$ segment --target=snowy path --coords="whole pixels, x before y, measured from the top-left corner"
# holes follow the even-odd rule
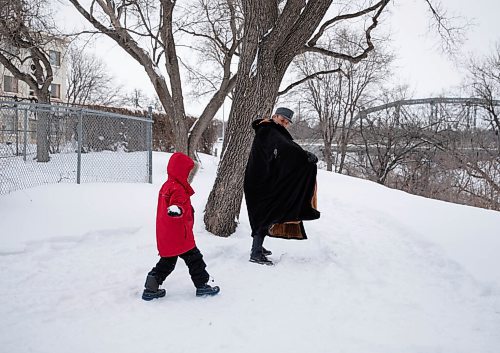
[[[384,352],[495,352],[499,341],[500,308],[498,298],[483,295],[480,287],[455,264],[443,258],[437,249],[384,225],[384,219],[366,220],[361,227],[336,228],[336,236],[314,232],[314,225],[309,227],[310,239],[308,243],[292,243],[271,239],[266,243],[277,253],[286,252],[274,269],[247,263],[249,239],[211,239],[208,235],[200,236],[199,246],[203,249],[210,271],[223,288],[220,297],[205,299],[196,298],[182,261],[167,283],[168,295],[164,300],[146,303],[139,299],[145,273],[154,262],[150,252],[152,245],[150,232],[142,229],[118,229],[87,234],[79,240],[51,240],[21,254],[0,256],[2,287],[2,342],[7,352],[77,352],[137,352],[137,344],[145,350],[159,350],[163,345],[173,352],[190,352],[203,346],[210,352],[252,352],[252,347],[268,351],[285,349],[291,352],[329,352],[336,347],[343,352],[377,351]],[[367,227],[373,232],[367,235]]]
[[[131,353],[151,351],[174,352],[257,352],[371,353],[410,352],[496,353],[500,344],[500,294],[497,289],[480,283],[460,264],[448,256],[441,247],[423,238],[419,230],[397,220],[391,213],[336,196],[321,199],[321,206],[331,214],[306,225],[310,240],[303,241],[266,240],[266,246],[275,252],[272,258],[281,261],[272,268],[247,262],[250,243],[247,220],[243,218],[236,234],[226,239],[211,236],[203,230],[199,211],[196,227],[198,245],[204,254],[209,271],[221,287],[221,294],[213,298],[196,298],[185,265],[179,260],[176,271],[165,282],[167,297],[150,303],[139,300],[145,275],[156,261],[153,227],[148,208],[126,222],[95,225],[88,218],[90,232],[55,234],[42,241],[30,241],[16,252],[0,253],[0,352],[74,353],[87,352],[112,352]],[[156,186],[126,185],[127,193],[137,196],[144,194],[144,204],[156,196]],[[116,204],[113,212],[127,214],[137,208],[136,204]],[[79,189],[65,190],[65,198],[81,197]],[[205,195],[199,192],[194,207],[201,211]],[[96,196],[107,198],[106,191],[96,186]],[[86,194],[92,195],[93,186],[87,186]],[[202,177],[198,189],[206,182]],[[34,197],[33,202],[44,202]]]

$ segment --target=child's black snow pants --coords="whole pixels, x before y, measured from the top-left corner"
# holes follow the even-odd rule
[[[175,268],[178,257],[182,258],[188,267],[191,278],[196,288],[200,288],[208,282],[209,278],[209,274],[205,269],[206,265],[203,259],[203,256],[197,247],[194,248],[180,255],[171,257],[161,257],[159,261],[153,269],[149,273],[149,275],[154,275],[157,281],[160,286],[166,278]]]

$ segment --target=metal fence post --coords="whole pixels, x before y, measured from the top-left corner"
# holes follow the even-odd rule
[[[14,129],[16,140],[16,156],[19,156],[19,110],[17,104],[14,105],[15,112],[15,116]]]
[[[82,139],[83,129],[83,120],[82,118],[83,112],[81,108],[78,112],[78,121],[77,132],[78,136],[77,159],[77,184],[80,184],[81,180],[81,155],[82,145],[83,137]]]
[[[146,140],[147,138],[148,156],[148,183],[152,184],[152,149],[153,123],[152,108],[150,105],[148,108],[148,118],[151,122],[148,122],[148,126],[146,127],[147,131],[147,135]]]
[[[24,113],[24,136],[23,155],[23,159],[26,163],[27,155],[27,142],[28,124],[28,108],[25,108]]]

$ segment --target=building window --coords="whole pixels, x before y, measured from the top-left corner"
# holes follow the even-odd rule
[[[52,50],[49,50],[49,60],[51,65],[54,66],[60,66],[61,62],[61,56],[60,52]]]
[[[11,76],[5,75],[4,74],[3,87],[4,92],[18,93],[18,79]]]
[[[61,97],[60,92],[60,84],[51,84],[50,90],[51,98],[59,98]]]

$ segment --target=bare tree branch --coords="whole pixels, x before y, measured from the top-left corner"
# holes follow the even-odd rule
[[[319,71],[309,75],[289,85],[283,90],[278,92],[278,96],[286,94],[294,88],[310,80],[317,78],[322,75],[326,75],[334,73],[339,73],[337,72],[343,73],[341,68],[339,65],[339,67],[335,69]]]
[[[391,0],[387,1],[382,0],[372,6],[357,12],[337,16],[331,19],[326,21],[319,29],[317,33],[308,41],[307,46],[312,47],[316,45],[318,41],[324,34],[327,28],[328,28],[337,22],[344,20],[363,16],[375,10],[380,7],[384,6]]]
[[[378,24],[378,20],[380,16],[390,0],[382,0],[371,10],[366,13],[373,11],[373,10],[379,8],[375,14],[372,18],[372,23],[365,31],[366,47],[363,52],[355,56],[343,53],[333,51],[326,49],[308,45],[303,48],[300,53],[311,52],[316,52],[320,54],[337,58],[355,63],[367,57],[370,51],[374,50],[374,45],[372,41],[371,32],[376,28]],[[358,13],[349,15],[355,17],[363,15],[366,11],[361,11]],[[316,43],[318,38],[311,43]]]

